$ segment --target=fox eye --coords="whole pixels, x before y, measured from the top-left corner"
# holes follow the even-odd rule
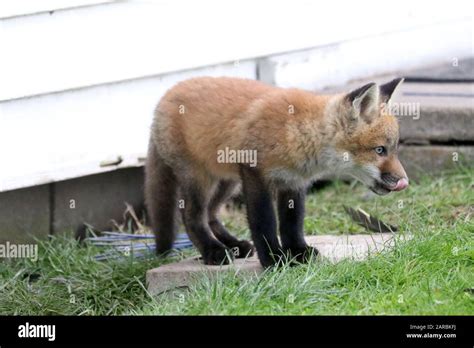
[[[383,146],[379,146],[374,149],[377,154],[382,156],[385,155],[386,155],[387,151],[386,153],[386,148]]]

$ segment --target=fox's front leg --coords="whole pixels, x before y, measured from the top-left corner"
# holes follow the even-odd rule
[[[260,262],[265,267],[272,266],[278,262],[283,254],[277,236],[276,219],[273,207],[271,193],[257,169],[241,166],[241,177],[246,206],[248,223]]]
[[[281,189],[278,193],[278,210],[280,234],[283,250],[289,257],[294,257],[299,262],[307,262],[313,253],[315,257],[318,253],[317,249],[307,245],[307,244],[304,238],[304,225],[305,205],[306,189],[295,190],[287,189]]]

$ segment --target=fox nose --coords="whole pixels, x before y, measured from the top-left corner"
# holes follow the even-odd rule
[[[394,189],[393,190],[395,191],[399,191],[403,190],[409,186],[409,182],[407,178],[403,178],[399,179]]]

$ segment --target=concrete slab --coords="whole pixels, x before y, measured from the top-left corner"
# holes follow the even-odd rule
[[[467,108],[472,109],[474,106],[474,83],[420,83],[406,82],[401,85],[400,90],[394,99],[395,102],[404,102],[419,103],[421,107],[427,108],[432,107],[443,108],[447,107],[456,108]]]
[[[453,169],[460,165],[467,166],[471,166],[474,162],[474,146],[407,146],[401,145],[399,151],[399,157],[408,175],[411,179],[415,178],[421,174],[429,174],[438,172],[442,170]]]
[[[439,65],[439,64],[425,68],[421,69],[417,69],[407,74],[406,76],[412,79],[416,78],[459,79],[474,79],[474,58],[461,59],[459,60],[454,58],[447,61],[443,64]]]
[[[419,117],[406,117],[402,116],[398,117],[400,126],[400,140],[406,144],[426,144],[431,142],[440,143],[447,143],[466,142],[474,140],[474,108],[467,108],[449,106],[445,107],[426,106],[420,105]]]
[[[218,273],[231,271],[244,276],[257,275],[263,271],[257,257],[255,256],[245,259],[236,259],[231,265],[215,266],[204,265],[198,257],[189,258],[179,262],[172,263],[147,271],[146,278],[148,291],[153,295],[160,294],[174,289],[188,286],[199,277],[202,277],[203,273],[211,276]],[[347,258],[352,258],[355,260],[363,260],[370,252],[379,252],[394,245],[393,234],[389,233],[379,233],[381,234],[361,235],[347,235],[337,236],[333,235],[307,236],[306,240],[308,244],[317,247],[322,257],[334,262]]]

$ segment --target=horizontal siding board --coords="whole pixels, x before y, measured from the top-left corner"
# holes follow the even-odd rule
[[[114,2],[114,0],[39,0],[5,0],[0,2],[0,19],[9,19],[14,17],[39,14],[41,13],[61,10],[74,9],[79,7],[96,5]]]
[[[409,31],[403,31],[342,42],[313,49],[271,56],[260,61],[260,66],[263,72],[262,79],[282,87],[296,87],[315,90],[333,86],[344,85],[352,80],[365,78],[389,72],[404,71],[438,63],[451,64],[453,60],[472,56],[474,52],[472,32],[473,20],[469,19],[450,23],[441,23],[427,27],[415,28]]]
[[[467,2],[461,2],[456,6],[427,6],[410,1],[402,1],[390,9],[390,18],[403,18],[403,20],[387,20],[387,10],[380,6],[373,7],[371,1],[348,2],[339,0],[325,3],[323,10],[317,2],[305,1],[236,1],[226,2],[209,0],[197,1],[178,0],[172,1],[121,2],[103,6],[93,6],[55,13],[0,20],[2,51],[0,58],[0,101],[159,74],[212,65],[242,59],[246,59],[320,46],[366,37],[430,26],[440,22],[455,23],[467,17],[465,9]],[[371,11],[360,11],[365,6],[371,6]],[[354,16],[355,11],[361,15]]]
[[[76,177],[104,172],[120,168],[134,167],[143,165],[141,160],[146,154],[149,132],[153,111],[161,96],[172,86],[182,80],[197,76],[233,76],[256,79],[256,64],[251,61],[243,61],[238,64],[221,65],[157,77],[141,79],[80,90],[0,103],[0,158],[2,158],[2,169],[0,173],[0,192],[35,185],[64,180]],[[100,167],[101,162],[119,156],[123,158],[123,162],[116,166]]]

